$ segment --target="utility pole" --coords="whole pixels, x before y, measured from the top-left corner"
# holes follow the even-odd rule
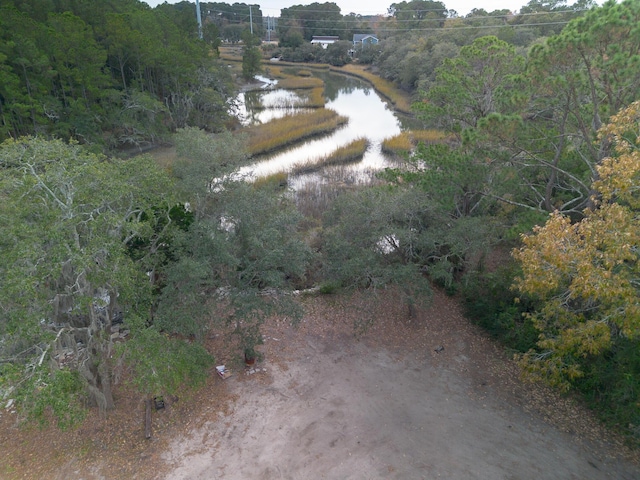
[[[196,11],[198,27],[198,33],[199,39],[203,40],[203,36],[202,23],[201,14],[199,0],[196,0]]]
[[[250,31],[253,36],[253,31],[252,14],[252,7],[253,6],[249,5],[250,13]]]

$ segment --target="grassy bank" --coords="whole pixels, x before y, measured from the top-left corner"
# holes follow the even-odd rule
[[[301,175],[302,174],[312,173],[328,166],[350,163],[361,159],[370,144],[366,138],[360,138],[344,146],[339,148],[330,154],[315,159],[311,159],[303,163],[296,164],[289,173]]]
[[[252,126],[244,130],[248,134],[249,144],[249,152],[253,155],[263,154],[295,143],[310,137],[331,132],[348,121],[346,117],[340,116],[334,111],[322,108],[312,112],[286,116],[261,125]]]
[[[444,143],[450,141],[450,137],[441,131],[435,130],[413,130],[403,132],[393,137],[386,139],[382,142],[382,149],[383,153],[390,154],[401,155],[409,153],[421,142],[427,144]]]

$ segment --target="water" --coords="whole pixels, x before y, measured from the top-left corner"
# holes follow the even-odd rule
[[[381,144],[383,140],[399,134],[403,128],[402,122],[376,92],[365,82],[358,79],[341,75],[322,72],[317,75],[325,81],[326,108],[331,109],[348,118],[348,123],[331,134],[318,138],[311,139],[303,143],[271,155],[257,158],[255,163],[240,170],[239,174],[251,178],[255,178],[289,170],[296,165],[329,155],[338,148],[346,145],[359,138],[367,138],[370,145],[361,161],[346,166],[330,167],[319,173],[299,176],[288,179],[294,189],[310,182],[318,184],[330,178],[332,183],[338,181],[350,183],[368,181],[373,173],[394,163],[381,152]],[[245,125],[266,122],[274,118],[300,111],[304,91],[288,91],[271,86],[271,89],[241,93],[238,104],[242,105],[239,118]]]

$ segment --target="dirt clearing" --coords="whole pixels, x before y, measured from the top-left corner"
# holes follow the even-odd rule
[[[164,479],[390,479],[630,479],[639,478],[639,470],[627,457],[631,454],[603,430],[592,417],[569,400],[518,382],[516,367],[492,343],[463,319],[453,300],[437,293],[432,307],[410,321],[393,304],[393,297],[377,312],[380,317],[365,336],[354,338],[351,320],[365,309],[343,309],[326,298],[309,301],[307,318],[297,329],[275,324],[266,328],[265,360],[252,375],[243,372],[223,382],[238,399],[226,414],[211,406],[204,415],[207,419],[201,426],[175,440],[163,457],[169,468]]]
[[[480,331],[463,318],[455,300],[436,291],[432,306],[408,320],[407,312],[391,293],[374,307],[368,300],[326,296],[304,298],[307,315],[297,329],[275,318],[265,326],[264,360],[248,375],[224,334],[211,335],[209,348],[234,374],[224,381],[213,372],[207,385],[190,398],[168,399],[165,409],[153,413],[153,438],[144,440],[144,401],[132,391],[120,385],[116,392],[117,410],[103,417],[94,411],[78,430],[62,433],[53,428],[42,430],[17,430],[14,416],[3,409],[0,413],[0,479],[118,480],[307,479],[555,479],[640,479],[638,452],[626,449],[619,438],[607,432],[586,409],[542,386],[521,383],[514,361]],[[376,320],[365,335],[353,335],[353,323],[372,318]]]

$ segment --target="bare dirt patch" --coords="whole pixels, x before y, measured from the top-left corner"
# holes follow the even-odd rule
[[[0,417],[0,478],[121,479],[223,479],[250,478],[403,479],[438,478],[463,479],[640,479],[638,452],[627,450],[620,439],[608,432],[588,411],[572,400],[541,386],[521,383],[517,367],[505,353],[462,316],[454,300],[436,291],[432,307],[410,319],[391,293],[373,311],[368,300],[326,296],[304,299],[307,314],[297,329],[275,318],[265,326],[264,359],[253,374],[247,374],[222,334],[210,338],[210,346],[219,360],[233,370],[234,375],[224,381],[213,374],[207,385],[192,397],[169,402],[165,410],[154,413],[154,434],[151,440],[143,439],[143,402],[130,392],[121,389],[117,413],[102,417],[96,414],[77,431],[61,434],[55,430],[18,431],[10,414],[3,411]],[[372,315],[377,318],[370,329],[362,336],[353,335],[353,322]]]
[[[213,412],[203,427],[175,440],[163,456],[169,467],[165,479],[246,478],[328,478],[399,478],[512,479],[520,478],[635,479],[639,471],[630,458],[634,455],[604,430],[592,416],[569,399],[559,397],[546,388],[520,383],[516,366],[496,346],[463,318],[454,300],[436,292],[433,306],[410,320],[392,296],[376,310],[377,320],[366,334],[357,338],[353,334],[353,322],[369,308],[356,302],[346,309],[336,300],[324,297],[307,301],[307,316],[297,330],[275,322],[266,327],[265,361],[259,366],[260,372],[227,380],[227,387],[239,397],[229,414]]]

